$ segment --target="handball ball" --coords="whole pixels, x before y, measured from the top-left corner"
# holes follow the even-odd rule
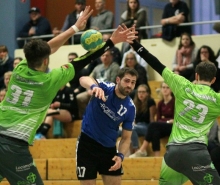
[[[91,51],[99,49],[102,45],[103,41],[102,35],[99,31],[91,29],[86,31],[81,35],[81,44],[84,49],[88,51]]]

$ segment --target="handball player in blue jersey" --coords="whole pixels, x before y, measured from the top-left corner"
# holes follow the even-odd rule
[[[196,84],[189,81],[183,77],[174,73],[168,68],[163,65],[156,57],[151,54],[138,42],[134,41],[131,45],[138,54],[155,70],[162,76],[165,82],[170,88],[174,94],[176,100],[175,103],[175,111],[172,131],[168,141],[167,148],[162,165],[159,183],[161,185],[180,185],[189,180],[195,185],[220,185],[220,178],[213,164],[207,149],[207,140],[208,142],[207,134],[214,123],[214,121],[220,114],[220,94],[215,92],[210,86],[215,82],[217,69],[213,63],[209,62],[201,62],[196,68],[195,79],[196,77]]]
[[[122,163],[124,156],[129,149],[131,140],[132,127],[134,122],[136,110],[133,102],[129,95],[134,89],[138,75],[137,71],[135,69],[125,68],[119,69],[116,79],[116,84],[109,82],[104,82],[98,79],[94,79],[90,77],[80,77],[80,83],[85,89],[92,89],[93,95],[86,108],[83,118],[82,125],[82,129],[77,149],[77,174],[78,178],[81,182],[81,185],[95,185],[97,176],[97,172],[101,175],[105,185],[121,185],[121,175],[123,174]],[[119,124],[122,124],[122,134],[118,150],[116,150],[116,141],[118,137]]]

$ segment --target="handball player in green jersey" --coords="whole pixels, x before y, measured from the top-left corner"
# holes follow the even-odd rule
[[[172,131],[167,146],[167,151],[164,156],[159,182],[160,185],[179,185],[184,184],[188,179],[195,185],[220,185],[220,178],[211,160],[207,147],[207,134],[218,116],[220,115],[220,94],[215,92],[210,86],[215,82],[217,69],[213,63],[209,62],[201,62],[196,68],[195,78],[197,83],[192,83],[183,77],[173,73],[170,69],[165,66],[154,56],[150,53],[138,42],[134,41],[131,45],[138,54],[155,70],[162,76],[165,82],[170,88],[174,94],[175,98],[175,111]]]
[[[42,185],[43,183],[29,150],[28,145],[32,145],[36,131],[44,119],[48,109],[52,101],[59,89],[72,79],[75,75],[79,71],[93,60],[101,56],[104,52],[115,44],[121,42],[131,42],[137,36],[129,29],[125,30],[120,26],[116,29],[109,40],[104,43],[101,48],[93,52],[89,52],[67,64],[55,69],[48,73],[46,73],[49,63],[49,55],[54,53],[56,51],[75,33],[85,28],[87,20],[93,12],[88,5],[75,24],[67,30],[54,38],[47,43],[47,42],[40,40],[33,40],[27,43],[24,47],[25,60],[21,61],[15,68],[11,77],[6,95],[4,99],[0,104],[0,182],[5,176],[11,185]]]

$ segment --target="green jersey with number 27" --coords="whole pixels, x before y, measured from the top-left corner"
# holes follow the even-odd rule
[[[166,84],[170,87],[175,96],[175,110],[174,121],[173,125],[172,132],[169,139],[168,145],[173,145],[192,143],[202,143],[207,144],[207,134],[212,126],[214,121],[220,114],[220,94],[212,90],[209,86],[205,85],[194,84],[187,80],[183,77],[175,74],[166,67],[163,71],[162,75],[164,79]]]

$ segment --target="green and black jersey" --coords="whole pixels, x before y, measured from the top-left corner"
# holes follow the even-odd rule
[[[162,64],[156,57],[151,54],[138,42],[134,41],[132,45],[135,51],[155,70],[162,76],[165,82],[171,89],[175,96],[175,112],[173,125],[172,132],[169,139],[168,145],[177,145],[191,143],[200,143],[207,144],[207,134],[212,126],[214,121],[220,114],[220,93],[217,93],[208,86],[204,85],[194,84],[187,80],[183,77],[173,73],[173,72]]]

